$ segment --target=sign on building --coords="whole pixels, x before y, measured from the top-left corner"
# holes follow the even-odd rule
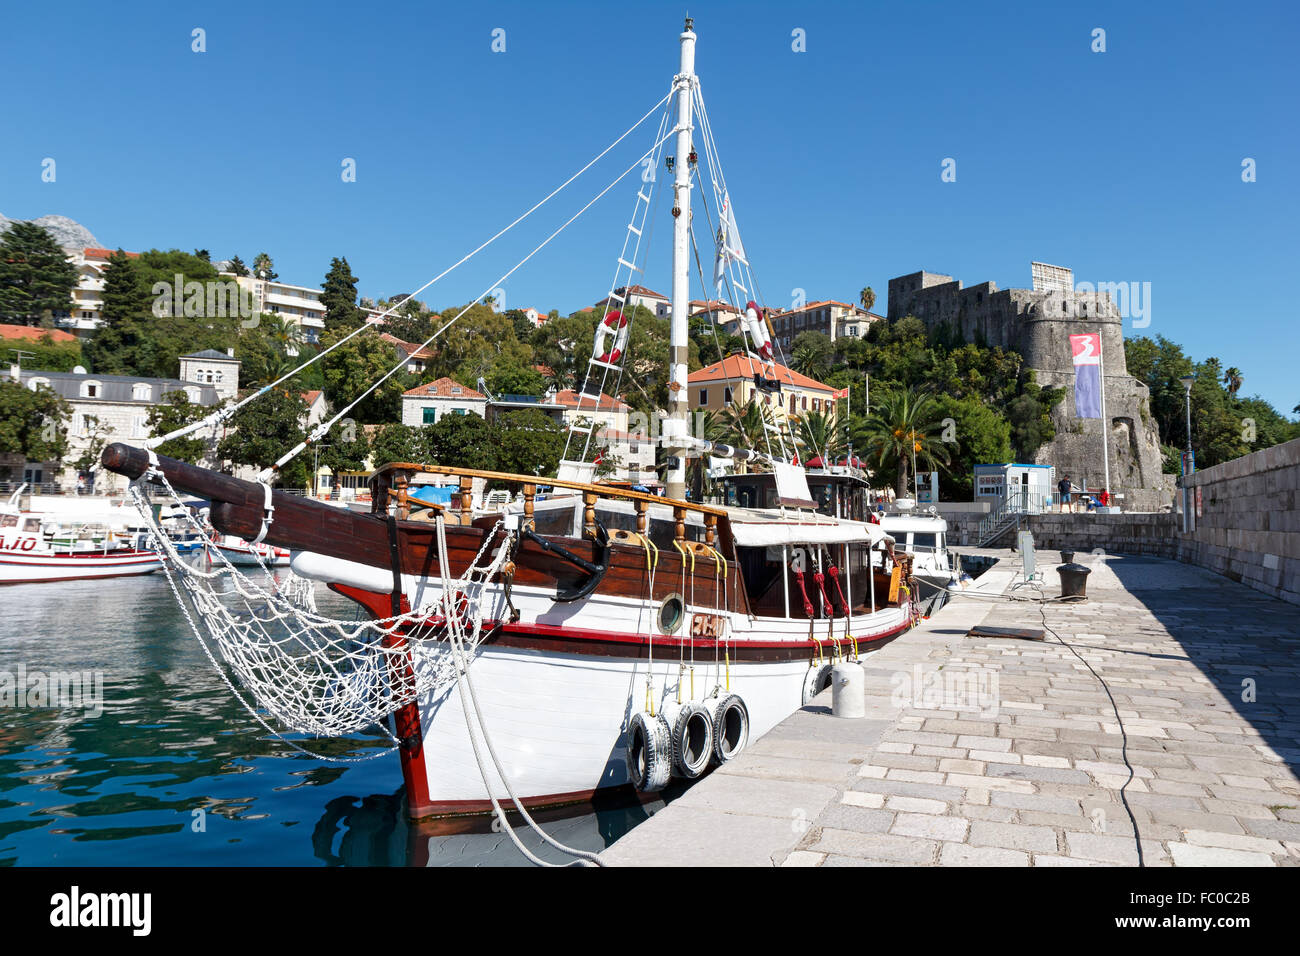
[[[1040,292],[1058,292],[1069,293],[1074,291],[1073,274],[1071,269],[1064,267],[1037,262],[1031,262],[1032,290]]]

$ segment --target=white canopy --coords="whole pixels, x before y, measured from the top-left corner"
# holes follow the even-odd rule
[[[893,538],[877,525],[854,521],[825,518],[818,520],[812,515],[793,515],[787,518],[775,517],[768,513],[730,509],[732,513],[730,517],[730,525],[736,544],[742,547],[758,547],[815,544],[861,543],[874,546],[884,540],[893,543]]]

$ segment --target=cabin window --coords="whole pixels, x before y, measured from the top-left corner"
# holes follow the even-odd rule
[[[917,532],[912,535],[912,545],[915,549],[919,550],[923,549],[929,551],[933,551],[936,543],[936,534],[932,532]]]

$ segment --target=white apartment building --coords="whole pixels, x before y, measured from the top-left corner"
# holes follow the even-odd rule
[[[252,308],[255,313],[267,313],[288,318],[299,326],[306,342],[316,343],[325,326],[324,318],[326,310],[320,299],[322,292],[320,288],[302,287],[274,280],[264,280],[251,276],[233,276],[241,288],[251,295]]]
[[[433,382],[418,386],[405,392],[402,397],[402,424],[409,426],[432,425],[448,414],[458,415],[473,414],[486,418],[487,396],[463,385],[448,377],[443,377]]]
[[[607,480],[625,480],[643,484],[655,481],[655,448],[643,422],[638,422],[636,431],[632,429],[631,410],[628,405],[604,393],[594,403],[590,398],[579,400],[579,394],[573,390],[561,390],[554,395],[550,401],[564,408],[563,417],[565,425],[571,425],[583,418],[593,426],[593,447],[604,447],[617,458],[620,466]]]
[[[225,390],[219,391],[217,382],[201,382],[184,374],[178,379],[163,379],[81,373],[14,369],[11,374],[32,391],[44,385],[64,398],[73,410],[68,426],[69,449],[61,472],[57,463],[27,463],[24,477],[35,483],[59,481],[70,487],[76,482],[77,474],[70,464],[80,458],[96,438],[108,442],[138,443],[151,435],[148,418],[149,409],[165,402],[168,393],[182,390],[191,402],[205,406],[216,406],[227,397]],[[115,493],[126,488],[127,478],[99,469],[94,476],[96,493]],[[237,391],[239,362],[219,353],[213,353],[225,361],[230,395]],[[197,375],[197,365],[190,365],[190,375]],[[203,361],[202,354],[186,357]]]
[[[81,331],[90,331],[102,324],[104,276],[112,250],[100,248],[85,248],[78,250],[69,250],[69,260],[77,270],[78,281],[72,292],[72,305],[68,317],[57,320],[60,326]],[[126,252],[127,257],[136,258],[140,253]]]

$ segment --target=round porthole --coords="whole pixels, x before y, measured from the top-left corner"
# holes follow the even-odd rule
[[[684,602],[679,594],[674,593],[666,598],[660,605],[658,616],[658,624],[661,632],[667,634],[675,633],[681,626],[684,616]]]

